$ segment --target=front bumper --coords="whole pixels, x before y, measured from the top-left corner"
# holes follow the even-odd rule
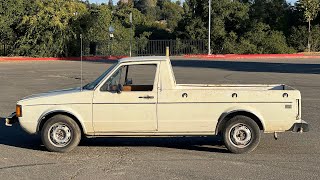
[[[6,121],[5,124],[7,126],[13,126],[11,125],[18,122],[18,117],[17,117],[15,112],[14,112],[4,120]]]
[[[295,123],[290,129],[290,131],[295,132],[308,132],[309,130],[309,126],[307,122],[303,120],[302,119],[300,123]]]

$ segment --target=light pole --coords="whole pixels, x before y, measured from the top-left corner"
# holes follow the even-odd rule
[[[130,12],[129,19],[130,17],[130,22],[131,26],[130,31],[130,53],[129,53],[131,58],[132,54],[132,29],[133,25],[132,18],[132,12]]]
[[[80,85],[80,89],[82,92],[83,88],[83,36],[84,35],[80,34],[80,47],[81,51],[80,60],[81,60],[80,65],[81,63],[80,68],[80,82],[81,80]]]
[[[112,44],[114,35],[113,34],[115,30],[111,24],[109,27],[109,36],[111,41],[111,45],[108,47],[110,48],[109,53],[111,57],[112,54]]]
[[[83,89],[83,36],[81,32],[80,35],[80,54],[81,52],[80,57],[80,91],[84,90]],[[79,12],[74,12],[73,15],[77,17],[79,14]]]
[[[211,55],[211,0],[209,0],[209,18],[208,33],[208,55]]]

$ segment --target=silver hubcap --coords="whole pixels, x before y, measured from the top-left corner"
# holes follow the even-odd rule
[[[57,123],[53,125],[52,125],[49,130],[48,135],[50,141],[54,146],[59,147],[63,147],[67,146],[70,142],[72,137],[72,134],[70,129],[66,124],[62,123]]]
[[[231,143],[235,146],[239,148],[243,148],[247,147],[250,143],[252,138],[252,134],[250,129],[244,124],[240,123],[239,123],[232,126],[229,132],[229,139]]]

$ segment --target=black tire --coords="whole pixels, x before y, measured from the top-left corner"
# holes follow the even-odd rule
[[[41,138],[44,145],[49,151],[56,152],[68,152],[75,148],[79,143],[81,139],[81,131],[77,123],[71,118],[67,116],[63,115],[56,115],[47,120],[42,129],[41,134]]]
[[[250,118],[246,116],[239,115],[232,118],[228,121],[226,123],[223,130],[223,140],[226,147],[230,152],[238,154],[247,153],[248,153],[254,150],[258,145],[260,141],[260,129],[256,122]]]

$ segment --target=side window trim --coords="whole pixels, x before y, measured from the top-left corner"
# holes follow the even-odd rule
[[[128,75],[129,65],[126,65],[126,72],[125,77],[125,81],[126,83],[128,79]]]
[[[160,74],[159,76],[160,68],[160,62],[138,62],[132,63],[124,62],[126,63],[122,63],[116,66],[114,70],[106,77],[104,78],[103,83],[102,81],[97,89],[99,89],[99,92],[105,92],[112,93],[114,92],[103,90],[102,89],[103,87],[107,82],[114,74],[115,73],[121,68],[125,66],[127,66],[126,71],[126,76],[125,78],[127,79],[130,64],[131,65],[155,65],[156,67],[153,83],[153,87],[152,91],[122,91],[126,93],[131,92],[131,93],[140,92],[151,92],[156,91],[158,90],[158,86],[160,79]]]

